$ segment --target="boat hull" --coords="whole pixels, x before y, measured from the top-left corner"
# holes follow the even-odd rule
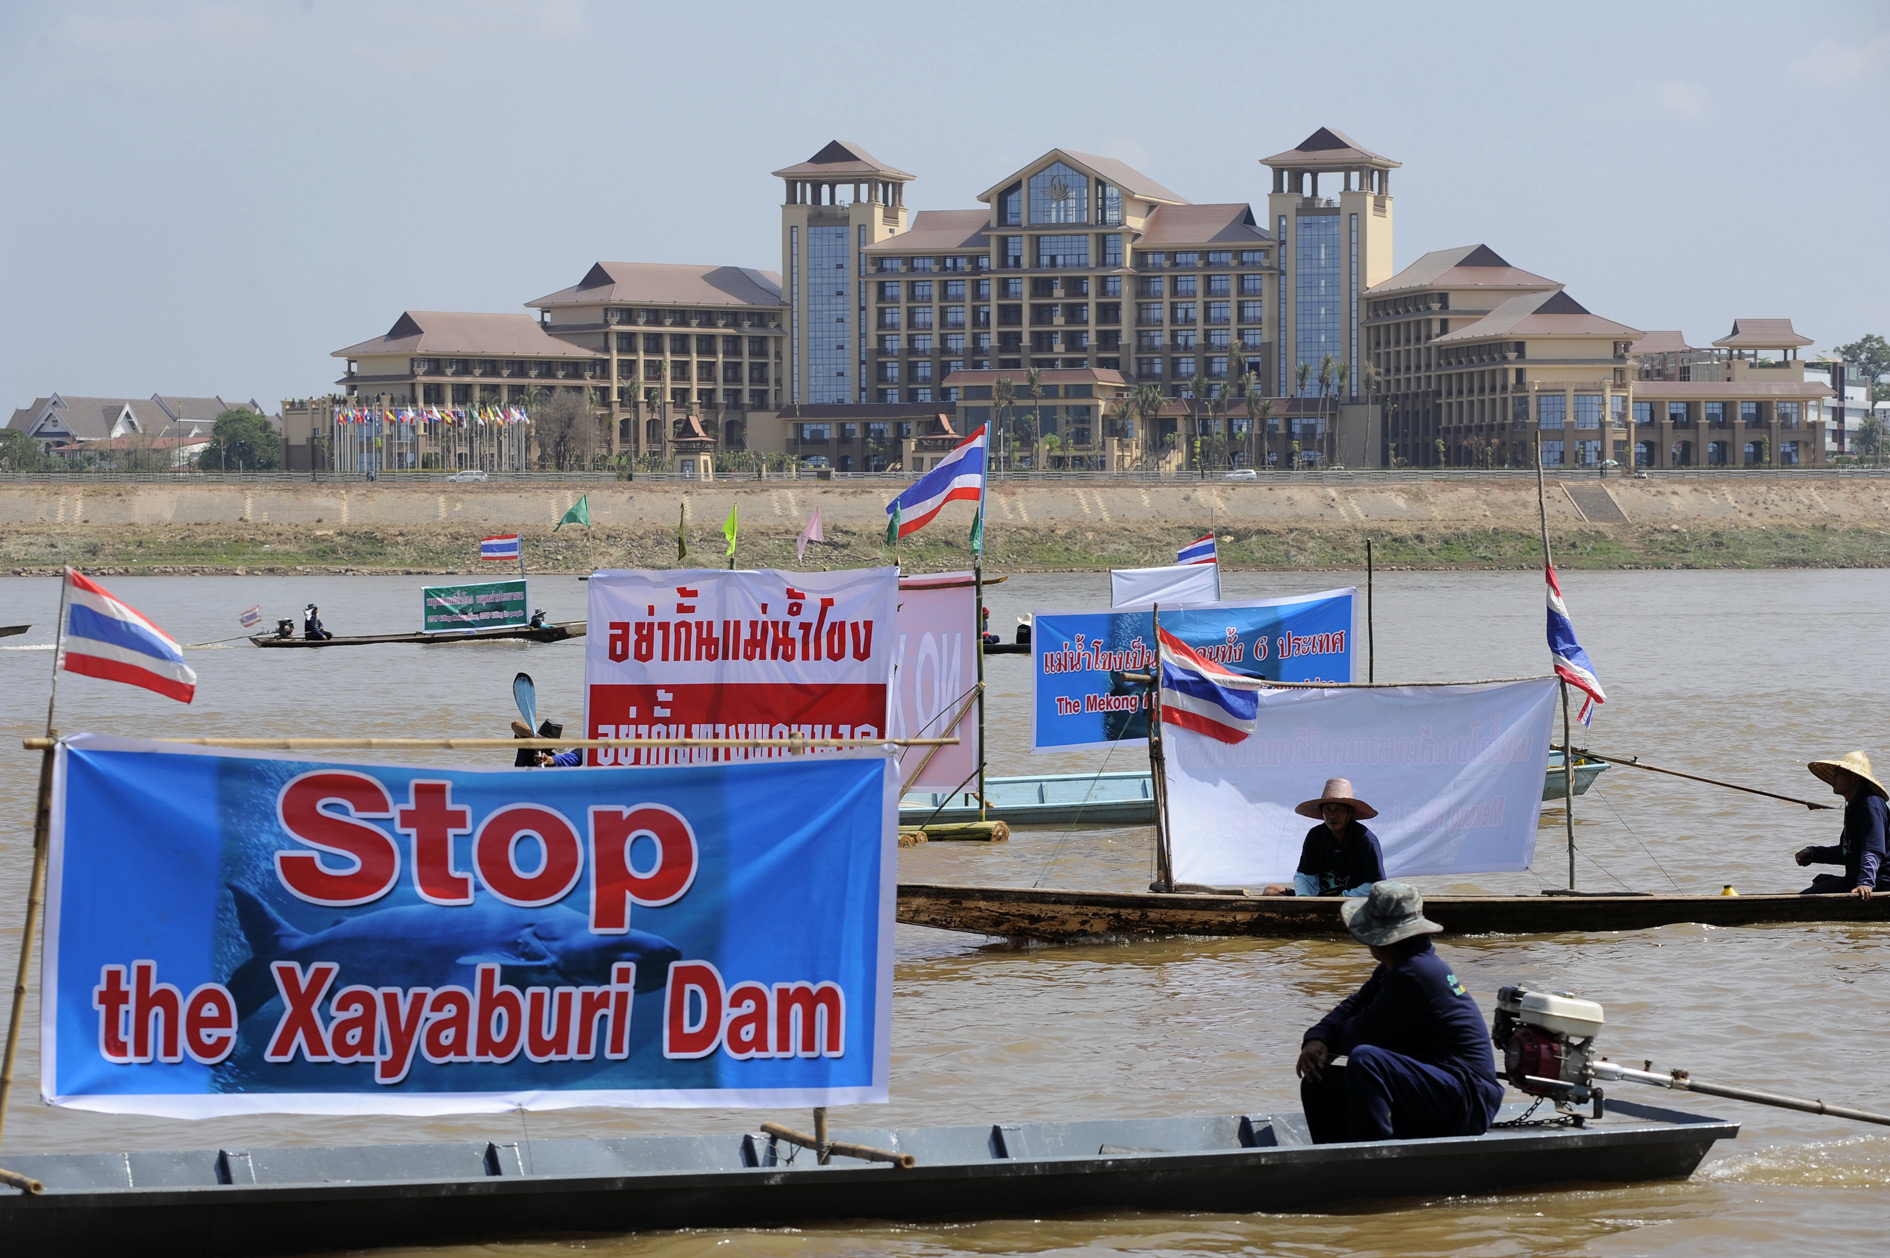
[[[1250,896],[1243,893],[1169,894],[901,883],[898,889],[898,922],[990,936],[1062,941],[1101,936],[1210,936],[1303,937],[1344,935],[1336,899]],[[1424,911],[1450,934],[1517,934],[1633,930],[1685,923],[1736,926],[1794,923],[1890,921],[1890,895],[1866,901],[1843,895],[1656,896],[1652,895],[1537,895],[1533,896],[1426,896]]]
[[[23,634],[32,627],[29,623],[20,625],[12,625],[0,626],[0,637],[13,636]]]
[[[337,636],[327,639],[285,638],[274,635],[255,635],[249,639],[255,646],[267,648],[315,648],[393,644],[441,644],[518,639],[539,642],[553,642],[586,635],[586,621],[555,622],[537,629],[521,627],[425,633],[420,632],[377,635]]]
[[[1487,1193],[1573,1182],[1630,1182],[1685,1178],[1716,1141],[1737,1135],[1736,1123],[1649,1107],[1611,1103],[1609,1115],[1585,1128],[1518,1128],[1467,1138],[1313,1146],[1298,1116],[1235,1116],[838,1132],[836,1137],[912,1153],[919,1163],[909,1170],[837,1159],[828,1168],[756,1134],[234,1151],[9,1156],[9,1167],[44,1180],[48,1191],[33,1198],[0,1190],[0,1246],[13,1253],[135,1252],[143,1257],[298,1253],[699,1227],[730,1228],[869,1219],[899,1222],[1137,1210],[1222,1212],[1297,1211],[1349,1201]],[[1369,1176],[1344,1174],[1364,1163]]]

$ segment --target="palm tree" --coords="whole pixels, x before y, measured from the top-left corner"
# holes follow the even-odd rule
[[[1003,431],[1008,427],[1009,415],[1015,395],[1015,388],[1011,378],[1001,375],[995,380],[993,388],[993,399],[998,412],[999,424],[999,431]],[[1001,469],[1001,455],[999,465]]]
[[[1136,404],[1131,395],[1124,393],[1114,399],[1110,407],[1110,417],[1114,431],[1112,435],[1120,439],[1133,437],[1136,414]]]
[[[1200,404],[1205,401],[1210,383],[1204,374],[1197,372],[1190,379],[1186,387],[1188,396],[1188,408],[1193,431],[1193,447],[1198,468],[1200,463],[1202,428],[1200,418]]]
[[[1328,416],[1329,405],[1336,379],[1337,361],[1331,354],[1324,354],[1318,368],[1317,381],[1320,393],[1322,427],[1325,431],[1321,435],[1322,466],[1329,466],[1330,460],[1327,456],[1331,427],[1331,422]]]
[[[1143,432],[1142,443],[1146,452],[1159,450],[1160,440],[1158,418],[1167,400],[1159,385],[1151,382],[1136,385],[1133,395],[1134,408],[1143,421]]]
[[[653,364],[655,371],[653,379],[657,382],[653,389],[646,390],[646,394],[654,392],[659,421],[658,429],[659,437],[656,453],[666,462],[667,448],[670,432],[667,416],[668,396],[667,382],[669,373],[667,359],[646,360],[646,373]]]
[[[1342,399],[1346,394],[1350,378],[1350,367],[1348,363],[1339,362],[1336,369],[1336,380],[1335,399]],[[1336,451],[1336,431],[1329,440]],[[1339,402],[1335,400],[1335,411]]]
[[[1033,407],[1030,440],[1033,444],[1041,434],[1041,399],[1044,394],[1041,371],[1035,366],[1026,371],[1026,392],[1033,398]]]
[[[1259,379],[1256,373],[1248,372],[1243,379],[1243,398],[1249,422],[1249,458],[1254,459],[1255,438],[1257,438],[1262,449],[1265,445],[1266,430],[1269,426],[1274,404],[1272,399],[1259,397]]]

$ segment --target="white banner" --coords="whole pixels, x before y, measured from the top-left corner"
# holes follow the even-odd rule
[[[1158,603],[1167,606],[1221,601],[1218,564],[1191,564],[1138,569],[1111,570],[1112,607]]]
[[[975,689],[977,677],[976,606],[974,577],[972,572],[903,578],[900,582],[894,655],[894,696],[888,732],[894,738],[958,736],[957,746],[904,748],[898,756],[903,788],[952,791],[974,774],[979,754]]]
[[[586,727],[589,737],[690,738],[882,737],[887,727],[896,620],[897,568],[886,567],[816,573],[723,570],[599,571],[590,578],[586,648]],[[591,752],[590,764],[703,762],[747,758],[746,752],[639,751]]]
[[[1350,778],[1357,797],[1376,808],[1379,816],[1364,823],[1380,838],[1388,877],[1526,870],[1532,859],[1557,693],[1555,678],[1514,683],[1362,689],[1284,689],[1259,692],[1257,729],[1242,741],[1230,744],[1170,725],[1164,727],[1169,836],[1177,882],[1247,886],[1291,881],[1311,820],[1293,813],[1296,804],[1319,796],[1327,777]]]

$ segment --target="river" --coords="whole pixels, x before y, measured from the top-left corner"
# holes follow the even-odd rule
[[[1298,1109],[1292,1066],[1302,1031],[1370,973],[1364,950],[1338,941],[1203,940],[1018,947],[951,933],[898,928],[891,1105],[834,1112],[836,1127]],[[1307,1215],[1220,1216],[1125,1213],[1052,1221],[692,1232],[503,1246],[505,1255],[1033,1253],[1690,1254],[1817,1247],[1826,1255],[1881,1253],[1890,1135],[1815,1117],[1693,1097],[1683,1106],[1748,1124],[1686,1183],[1415,1201]],[[1890,613],[1890,572],[1876,571],[1573,572],[1564,580],[1575,623],[1611,695],[1588,737],[1594,747],[1811,799],[1830,798],[1803,762],[1861,747],[1878,754],[1885,703],[1873,637]],[[1604,1052],[1717,1079],[1890,1110],[1890,988],[1883,927],[1720,929],[1680,926],[1637,933],[1448,940],[1441,947],[1487,1012],[1501,983],[1564,987],[1606,1005]],[[238,641],[189,653],[201,683],[193,706],[71,674],[59,686],[60,728],[153,736],[265,734],[504,736],[514,671],[534,673],[543,714],[577,725],[581,706],[582,644],[490,644],[274,653]],[[1808,881],[1789,854],[1803,844],[1836,842],[1837,816],[1616,767],[1577,803],[1578,877],[1583,889],[1790,891]],[[21,1055],[22,1092],[5,1130],[6,1150],[198,1147],[745,1129],[756,1118],[732,1111],[566,1111],[521,1117],[426,1120],[275,1117],[194,1123],[54,1111],[36,1102],[36,1040]],[[1532,573],[1398,572],[1376,581],[1376,670],[1380,681],[1515,676],[1544,671],[1542,585]],[[270,623],[314,600],[339,633],[402,630],[418,624],[420,577],[114,577],[105,584],[186,643],[234,636],[240,610],[259,603]],[[1134,889],[1148,882],[1150,831],[1022,831],[1004,845],[932,843],[899,853],[902,879]],[[0,579],[0,623],[35,622],[28,635],[0,640],[0,731],[9,746],[43,728],[57,581]],[[0,969],[10,986],[25,894],[36,756],[0,748]],[[1026,659],[992,657],[991,763],[997,773],[1075,771],[1102,763],[1103,752],[1030,757]],[[1008,634],[1019,613],[1105,604],[1105,576],[1021,575],[987,590],[994,625]],[[1543,824],[1534,873],[1422,880],[1427,890],[1529,891],[1566,880],[1560,816]],[[1359,581],[1362,573],[1226,574],[1227,597],[1306,592]],[[557,619],[583,617],[586,587],[574,578],[534,580],[533,601]]]

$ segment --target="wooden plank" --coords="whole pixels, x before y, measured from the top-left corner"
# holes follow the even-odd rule
[[[1343,935],[1336,898],[1254,897],[1243,894],[1171,894],[917,884],[899,885],[897,919],[903,923],[978,934],[1057,941],[1102,935],[1304,937]],[[1866,901],[1845,895],[1536,896],[1443,896],[1426,898],[1426,914],[1452,934],[1527,934],[1635,930],[1682,923],[1734,926],[1810,923],[1890,921],[1890,895]]]

